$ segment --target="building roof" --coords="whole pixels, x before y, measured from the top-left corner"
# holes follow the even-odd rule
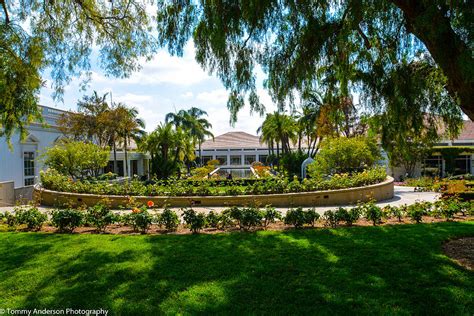
[[[213,139],[210,139],[203,142],[202,147],[203,150],[222,149],[242,149],[246,148],[257,149],[266,149],[268,148],[266,144],[261,142],[259,137],[248,133],[239,131],[240,132],[228,132],[224,134],[217,136]]]
[[[471,120],[467,120],[463,122],[463,127],[459,137],[456,138],[456,140],[474,140],[474,122],[470,121]]]

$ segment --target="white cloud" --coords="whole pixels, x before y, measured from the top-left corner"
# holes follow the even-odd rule
[[[198,94],[196,98],[200,101],[206,102],[207,104],[216,105],[220,105],[224,106],[226,105],[229,93],[224,89],[217,89],[207,92],[202,92]]]
[[[182,94],[181,95],[180,97],[184,99],[188,99],[193,98],[194,94],[192,93],[194,92],[188,91]]]

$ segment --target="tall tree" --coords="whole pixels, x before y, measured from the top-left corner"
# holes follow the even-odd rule
[[[206,138],[210,138],[214,139],[214,136],[210,130],[212,126],[207,119],[203,117],[208,115],[206,111],[192,106],[189,110],[181,110],[176,113],[168,113],[165,117],[165,122],[173,124],[177,129],[180,128],[184,130],[189,132],[192,138],[194,148],[197,144],[199,153],[199,163],[201,163],[202,152],[201,148],[202,144]]]
[[[125,176],[130,176],[130,173],[128,159],[128,148],[130,144],[131,140],[134,140],[137,144],[145,133],[144,131],[145,125],[144,121],[140,118],[138,118],[138,110],[134,107],[129,107],[122,103],[120,103],[115,106],[113,110],[117,112],[118,121],[116,123],[118,126],[118,135],[121,137],[124,149],[125,161]]]
[[[70,82],[71,77],[83,74],[88,75],[91,67],[92,46],[98,49],[98,63],[108,76],[126,76],[140,67],[138,62],[141,57],[150,58],[157,48],[156,42],[151,32],[152,18],[147,9],[148,2],[137,0],[66,0],[62,1],[28,0],[11,1],[7,0],[0,0],[0,133],[9,139],[16,128],[24,133],[24,127],[29,123],[40,118],[41,114],[38,107],[38,93],[44,83],[41,77],[42,72],[50,70],[55,98],[61,99],[64,85]]]
[[[196,47],[196,59],[204,68],[217,74],[229,92],[228,106],[234,119],[247,98],[252,110],[260,112],[264,109],[257,96],[255,68],[259,63],[267,76],[265,83],[272,97],[282,107],[287,103],[292,104],[296,91],[301,94],[312,89],[316,82],[329,91],[343,91],[342,97],[356,90],[373,98],[383,97],[386,91],[378,88],[399,66],[422,59],[426,60],[426,65],[439,73],[441,79],[429,85],[416,86],[420,95],[444,95],[461,108],[470,118],[474,120],[474,69],[472,21],[474,16],[470,1],[421,0],[417,1],[399,0],[344,0],[262,1],[258,0],[226,2],[221,0],[185,4],[170,0],[159,2],[158,23],[160,43],[172,53],[180,55],[187,40],[192,36]],[[414,117],[423,111],[423,105],[418,106],[422,107],[410,112]],[[377,109],[384,109],[386,104],[370,102]],[[392,84],[395,90],[399,88],[395,80]]]

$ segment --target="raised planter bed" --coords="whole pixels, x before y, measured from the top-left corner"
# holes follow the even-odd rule
[[[269,204],[278,207],[305,206],[320,206],[345,205],[368,201],[372,199],[379,201],[390,199],[394,196],[394,179],[390,176],[384,181],[374,185],[336,190],[291,193],[275,194],[249,195],[225,196],[137,196],[133,197],[137,202],[145,204],[148,201],[153,201],[158,207],[167,204],[173,207],[202,206],[231,206],[258,205],[263,206]],[[129,202],[129,196],[106,195],[84,194],[52,191],[36,186],[35,191],[36,196],[41,200],[41,204],[48,206],[54,206],[67,204],[92,206],[104,199],[109,199],[112,208],[125,207]]]

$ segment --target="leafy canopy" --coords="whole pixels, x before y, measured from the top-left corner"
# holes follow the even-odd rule
[[[474,119],[473,85],[474,63],[472,53],[472,12],[467,1],[446,2],[442,0],[407,1],[403,0],[362,0],[272,1],[252,0],[228,2],[224,1],[203,1],[197,2],[168,0],[158,2],[158,26],[160,45],[168,48],[171,53],[181,55],[188,38],[192,37],[196,47],[196,59],[205,69],[217,74],[230,93],[227,105],[231,112],[231,119],[235,121],[239,111],[247,100],[253,112],[264,113],[264,106],[257,97],[256,76],[257,65],[261,67],[266,74],[265,84],[274,100],[281,107],[294,104],[296,96],[306,97],[310,91],[317,89],[334,98],[346,97],[353,92],[359,92],[365,104],[383,112],[390,111],[401,104],[393,101],[393,91],[404,91],[404,82],[395,74],[408,67],[419,77],[425,76],[428,70],[430,77],[436,76],[437,80],[426,80],[406,91],[410,99],[422,94],[429,103],[411,102],[410,114],[414,117],[421,117],[426,111],[441,115],[446,119],[460,115],[458,105]]]
[[[40,119],[38,105],[38,92],[44,83],[40,76],[43,71],[50,71],[55,98],[61,99],[64,85],[70,82],[72,76],[88,75],[91,65],[92,48],[98,48],[98,63],[107,75],[123,77],[139,69],[139,57],[150,58],[157,48],[156,41],[152,35],[152,19],[147,10],[148,2],[135,0],[67,0],[59,1],[25,0],[14,1],[0,0],[0,136],[5,135],[8,140],[16,129],[23,131],[27,123]]]

